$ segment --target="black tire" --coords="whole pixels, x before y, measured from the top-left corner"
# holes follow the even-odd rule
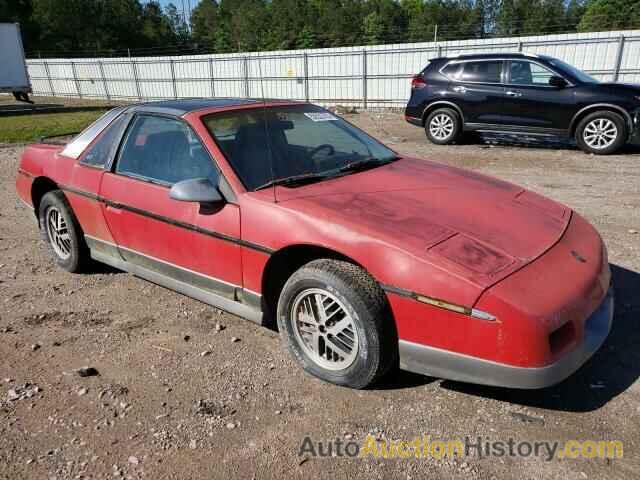
[[[307,372],[330,383],[360,389],[370,386],[397,364],[398,339],[385,294],[376,281],[361,268],[348,262],[326,259],[311,261],[299,269],[289,278],[283,289],[278,303],[277,316],[279,330],[292,356]],[[357,337],[357,346],[352,363],[340,369],[329,369],[319,365],[305,349],[301,334],[296,332],[296,320],[292,312],[298,298],[307,292],[319,290],[329,293],[340,302],[351,317],[354,333]],[[327,333],[325,337],[329,338],[331,334]],[[328,340],[324,345],[331,345]],[[343,342],[342,347],[348,344]]]
[[[70,272],[78,272],[83,270],[88,264],[90,260],[89,250],[86,244],[80,227],[63,193],[59,189],[46,193],[41,200],[38,213],[41,236],[57,265]],[[68,242],[65,236],[64,245],[56,247],[48,223],[53,210],[59,213],[64,223],[64,228],[60,231],[65,231],[68,235]],[[68,250],[68,255],[62,255],[61,250]]]
[[[580,121],[576,129],[575,135],[576,143],[580,149],[587,153],[602,155],[612,154],[619,150],[626,142],[628,134],[627,126],[623,117],[615,112],[607,111],[597,111],[586,116]],[[601,148],[594,148],[585,138],[585,131],[592,122],[601,120],[607,122],[614,122],[616,129],[616,136],[613,142]]]
[[[459,136],[461,128],[461,121],[459,115],[455,110],[448,108],[438,108],[430,113],[426,118],[424,127],[427,138],[434,144],[445,145],[453,143]],[[447,136],[440,136],[435,133],[437,132],[432,131],[434,127],[433,123],[447,118],[452,124],[452,128],[450,132],[444,132]]]

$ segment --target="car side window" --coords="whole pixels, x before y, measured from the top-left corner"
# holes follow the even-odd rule
[[[104,130],[93,144],[86,151],[82,156],[79,163],[84,165],[101,168],[104,168],[116,152],[123,131],[127,124],[129,119],[128,115],[121,115],[116,119]]]
[[[500,60],[493,61],[464,62],[462,71],[457,79],[464,82],[489,83],[501,83],[502,61]]]
[[[217,177],[217,169],[209,155],[200,141],[191,129],[183,122],[176,119],[166,117],[149,115],[139,115],[132,122],[116,166],[116,173],[167,185],[171,185],[184,180],[198,178],[208,178],[213,179]]]
[[[511,61],[509,69],[510,75],[510,83],[519,85],[548,86],[550,78],[555,75],[552,71],[535,63],[524,61]]]
[[[442,68],[442,73],[449,78],[454,80],[458,80],[458,78],[462,70],[463,64],[459,63],[451,63]]]

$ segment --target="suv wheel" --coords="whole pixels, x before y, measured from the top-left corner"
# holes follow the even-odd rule
[[[384,292],[377,283],[361,268],[348,262],[325,259],[310,262],[294,273],[285,284],[278,303],[278,326],[292,356],[307,372],[328,382],[359,389],[369,386],[383,375],[395,364],[397,357],[397,337]]]
[[[70,272],[79,272],[89,261],[89,252],[82,235],[80,227],[63,193],[58,189],[45,194],[39,205],[39,223],[42,238],[47,245],[57,265]]]
[[[449,108],[442,108],[435,110],[429,114],[425,122],[425,130],[427,138],[434,144],[443,145],[452,143],[458,136],[460,129],[460,120],[457,112]]]
[[[608,111],[599,111],[588,115],[580,121],[576,130],[576,141],[579,148],[588,153],[599,154],[611,154],[618,150],[624,145],[627,134],[627,128],[624,120],[619,114]]]

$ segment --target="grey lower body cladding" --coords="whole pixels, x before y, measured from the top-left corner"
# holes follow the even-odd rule
[[[90,249],[91,258],[164,287],[173,290],[208,304],[219,308],[262,325],[264,321],[261,305],[261,295],[230,283],[192,271],[136,251],[118,246],[85,234],[85,239]]]

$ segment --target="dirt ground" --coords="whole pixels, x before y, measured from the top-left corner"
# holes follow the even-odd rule
[[[526,148],[473,143],[441,148],[428,144],[421,130],[405,123],[399,114],[359,114],[349,119],[401,152],[466,167],[512,181],[571,206],[595,224],[608,245],[617,292],[614,328],[605,345],[578,373],[556,387],[538,391],[521,391],[473,386],[400,372],[372,390],[355,391],[326,384],[302,373],[283,350],[278,334],[127,274],[106,270],[76,276],[54,268],[40,241],[34,220],[15,196],[14,181],[22,146],[0,146],[0,479],[143,478],[156,479],[237,478],[393,478],[634,479],[640,477],[640,328],[640,151],[631,149],[618,156],[593,157],[572,149]],[[470,456],[452,459],[309,458],[298,453],[306,435],[315,442],[336,440],[362,442],[369,433],[379,439],[408,440],[425,435],[442,440],[479,436],[486,440],[623,440],[623,459],[555,459]],[[95,368],[100,375],[80,377],[75,370],[86,365]]]

